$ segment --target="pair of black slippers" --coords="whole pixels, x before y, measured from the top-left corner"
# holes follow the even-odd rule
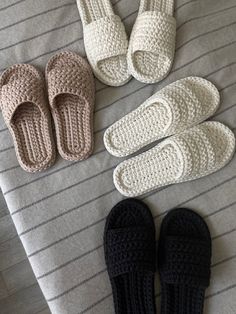
[[[209,230],[203,219],[196,213],[188,209],[175,209],[169,212],[164,218],[161,226],[158,251],[156,249],[154,220],[148,207],[141,201],[134,199],[127,199],[118,203],[111,211],[107,218],[104,236],[104,242],[105,258],[112,287],[115,310],[116,314],[156,314],[154,279],[156,268],[159,270],[161,283],[161,314],[202,314],[204,301],[205,289],[209,285],[210,277],[211,251],[211,239]]]

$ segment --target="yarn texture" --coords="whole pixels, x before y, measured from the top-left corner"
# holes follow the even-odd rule
[[[136,109],[119,120],[107,129],[104,135],[104,144],[109,153],[118,157],[123,157],[131,154],[151,143],[155,141],[174,134],[182,132],[186,129],[202,122],[211,116],[218,108],[220,101],[220,96],[218,90],[211,82],[199,77],[188,77],[177,81],[163,88],[148,99]]]
[[[108,272],[112,287],[115,310],[116,314],[136,313],[145,314],[155,314],[154,278],[156,257],[155,256],[155,225],[150,210],[145,204],[138,200],[132,199],[126,199],[114,206],[107,218],[104,235],[104,244],[105,258]]]
[[[51,131],[51,119],[45,95],[44,84],[41,73],[31,65],[21,64],[16,64],[4,71],[0,80],[0,105],[4,120],[12,136],[17,158],[21,167],[28,172],[32,172],[41,171],[49,167],[54,163],[56,155],[55,150],[54,143]]]
[[[93,113],[95,97],[95,86],[91,68],[87,62],[77,54],[70,52],[62,52],[53,56],[49,61],[46,68],[46,74],[48,89],[49,100],[52,114],[55,126],[58,150],[61,156],[67,160],[82,160],[88,158],[91,154],[93,150]]]
[[[235,137],[233,132],[227,127],[220,122],[205,122],[181,133],[170,137],[148,151],[127,160],[118,165],[114,171],[113,175],[114,183],[119,192],[126,196],[137,196],[163,186],[175,183],[183,182],[196,179],[210,174],[224,167],[232,159],[235,148]]]
[[[187,209],[174,209],[167,214],[164,218],[161,227],[158,250],[158,267],[160,275],[162,296],[161,301],[161,314],[203,314],[203,309],[205,289],[209,286],[210,282],[211,248],[211,239],[209,230],[205,222],[199,215],[192,211]]]
[[[124,26],[119,16],[114,14],[110,0],[77,0],[77,3],[83,25],[84,37],[84,42],[87,56],[96,77],[105,84],[112,86],[119,86],[128,82],[132,78],[128,72],[127,59],[128,41]]]
[[[165,78],[169,72],[173,63],[175,48],[176,24],[175,18],[173,16],[174,4],[174,0],[141,0],[138,15],[131,34],[128,52],[128,68],[130,73],[138,80],[145,83],[155,83]]]

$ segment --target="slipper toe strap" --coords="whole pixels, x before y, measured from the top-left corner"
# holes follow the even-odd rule
[[[200,98],[198,96],[192,89],[191,87],[186,84],[181,84],[176,82],[176,83],[171,84],[162,90],[158,93],[158,97],[155,97],[155,101],[158,101],[162,103],[167,103],[171,111],[172,115],[172,121],[170,127],[168,131],[173,133],[184,128],[188,127],[197,122],[202,118],[204,114],[203,112],[204,108],[201,104]]]
[[[85,27],[84,34],[84,38],[85,46],[88,58],[91,64],[95,67],[97,66],[98,62],[109,58],[121,55],[126,55],[127,53],[128,42],[127,37],[124,26],[119,16],[115,15],[110,15],[89,24]]]
[[[115,229],[108,231],[107,237],[106,250],[106,256],[108,271],[111,277],[115,277],[125,273],[136,272],[155,272],[155,237],[153,232],[153,234],[145,228],[128,228],[126,229]]]
[[[53,107],[54,99],[57,95],[66,93],[81,96],[81,98],[88,100],[90,104],[92,101],[92,97],[93,93],[92,88],[92,84],[87,84],[91,80],[88,76],[86,69],[80,68],[75,63],[75,66],[66,67],[62,68],[55,68],[50,71],[47,78],[48,82],[48,92],[50,105]],[[86,80],[85,78],[89,78]]]
[[[28,76],[21,80],[20,78],[12,82],[5,85],[1,89],[1,108],[4,119],[7,124],[9,124],[18,106],[24,103],[33,103],[37,105],[43,112],[45,109],[44,105],[45,103],[44,93],[42,93],[43,88],[42,84],[38,79],[31,76]]]
[[[210,275],[211,249],[208,243],[204,241],[197,239],[189,239],[178,237],[168,237],[166,241],[165,241],[163,261],[160,266],[161,274],[163,281],[168,284],[182,284],[192,286],[202,287],[206,287],[209,285]]]
[[[174,17],[158,11],[146,11],[138,16],[132,34],[132,49],[131,53],[139,51],[145,51],[155,53],[155,54],[164,56],[171,62],[173,58],[174,54],[175,46],[176,26],[176,22]]]

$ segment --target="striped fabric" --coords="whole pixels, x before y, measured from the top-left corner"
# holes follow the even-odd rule
[[[236,131],[236,0],[177,0],[175,14],[177,18],[177,41],[175,62],[171,73],[162,83],[154,85],[145,85],[133,80],[127,85],[117,88],[107,87],[96,81],[95,134],[95,154],[85,162],[71,163],[58,158],[55,166],[40,174],[29,174],[21,170],[17,162],[11,138],[0,115],[0,185],[20,237],[39,283],[53,314],[109,314],[114,313],[110,286],[103,256],[102,238],[105,218],[113,205],[123,197],[116,191],[112,181],[112,171],[120,160],[109,155],[105,150],[102,140],[104,130],[115,121],[135,108],[153,93],[169,83],[189,75],[197,75],[209,79],[219,88],[222,100],[220,108],[213,118],[226,124]],[[195,209],[204,216],[211,230],[213,242],[212,283],[206,294],[205,314],[234,314],[236,306],[236,196],[235,190],[236,178],[236,157],[230,164],[219,172],[205,178],[192,182],[169,186],[141,197],[151,208],[158,231],[164,214],[170,209],[177,206],[189,207]],[[84,55],[82,27],[75,0],[0,0],[0,69],[2,70],[16,62],[30,62],[43,70],[47,61],[56,51],[70,49]],[[122,18],[129,33],[136,18],[139,1],[113,0],[114,9]],[[160,283],[156,279],[156,297],[158,309],[160,305]]]

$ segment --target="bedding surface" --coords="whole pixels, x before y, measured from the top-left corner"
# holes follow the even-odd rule
[[[226,123],[236,134],[236,0],[178,0],[175,4],[175,15],[177,19],[177,39],[175,61],[170,75],[161,83],[153,85],[145,85],[133,79],[126,85],[118,88],[106,86],[96,80],[95,133],[95,149],[92,157],[82,162],[68,162],[58,157],[54,166],[43,173],[31,174],[24,172],[17,162],[11,137],[0,114],[0,185],[16,228],[43,293],[53,314],[109,314],[114,313],[110,286],[103,256],[103,232],[105,219],[111,208],[123,198],[114,187],[112,177],[113,169],[121,160],[110,155],[105,150],[102,139],[106,128],[127,113],[136,108],[152,94],[173,81],[191,75],[201,76],[210,80],[219,88],[221,96],[221,106],[211,119]],[[212,281],[206,295],[205,314],[234,314],[236,306],[236,196],[235,190],[236,176],[236,157],[230,164],[218,172],[199,180],[167,187],[150,193],[141,197],[151,208],[158,232],[162,218],[168,210],[174,207],[188,207],[194,209],[204,217],[210,228],[213,240]],[[68,49],[79,53],[84,57],[83,34],[79,14],[74,0],[0,0],[0,71],[15,63],[29,62],[43,71],[47,61],[55,52]],[[137,13],[139,1],[112,0],[115,12],[121,16],[129,35]],[[156,299],[158,310],[160,306],[160,287],[158,277],[156,283]]]

